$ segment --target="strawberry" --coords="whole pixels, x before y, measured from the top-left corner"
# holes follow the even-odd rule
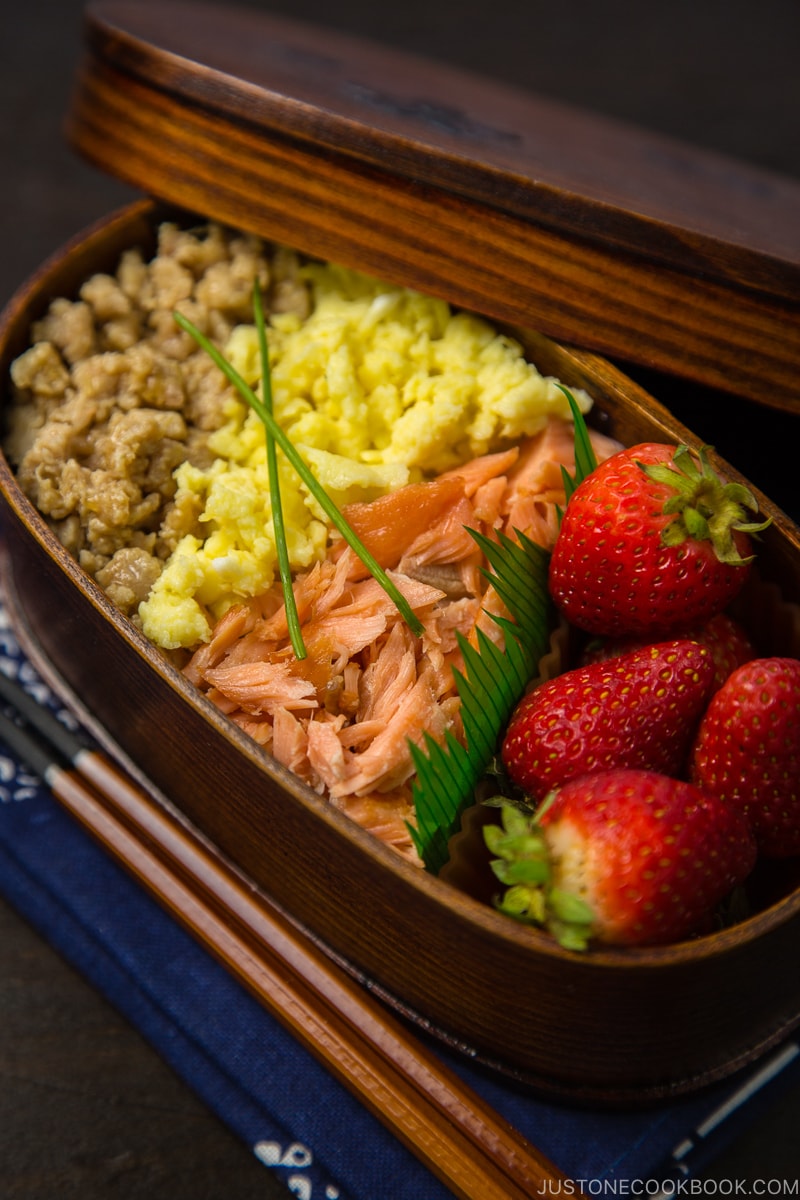
[[[752,549],[749,534],[766,526],[746,521],[746,510],[757,511],[756,499],[739,483],[725,483],[710,469],[704,447],[696,460],[686,446],[675,447],[658,443],[643,443],[617,453],[593,470],[574,491],[565,509],[549,567],[549,587],[555,603],[570,622],[587,632],[609,636],[643,636],[654,640],[705,620],[723,610],[738,592],[748,576]]]
[[[672,774],[680,773],[694,732],[710,694],[715,665],[709,648],[688,639],[654,644],[607,661],[573,669],[538,686],[519,702],[510,720],[501,749],[501,758],[510,780],[539,801],[553,787],[574,776],[613,767],[646,767]]]
[[[703,624],[680,632],[678,636],[705,644],[710,649],[715,665],[715,673],[713,681],[713,690],[717,690],[737,667],[756,657],[756,651],[744,628],[726,613],[719,613]],[[587,644],[581,656],[581,665],[604,661],[650,644],[649,639],[635,638],[620,638],[616,639],[598,638]]]
[[[781,657],[755,659],[737,669],[714,696],[700,724],[690,760],[690,778],[706,791],[745,813],[753,828],[761,853],[769,857],[785,857],[800,854],[800,660]]]
[[[715,910],[722,900],[748,877],[757,859],[753,834],[742,815],[688,783],[646,770],[614,770],[576,778],[556,790],[532,817],[509,805],[502,808],[502,827],[491,825],[483,829],[487,847],[496,857],[491,868],[507,889],[498,903],[501,910],[521,920],[546,927],[567,949],[584,949],[591,938],[608,945],[644,945],[671,942],[711,929]]]

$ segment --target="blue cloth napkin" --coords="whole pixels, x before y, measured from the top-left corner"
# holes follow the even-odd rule
[[[177,1073],[293,1192],[307,1200],[440,1200],[451,1193],[306,1051],[188,934],[85,834],[28,768],[0,743],[0,892],[36,929],[135,1025]],[[800,1077],[800,1050],[792,1041],[760,1067],[696,1096],[638,1112],[580,1111],[537,1099],[438,1046],[436,1052],[589,1195],[618,1194],[628,1184],[641,1195],[680,1194],[687,1177],[705,1164],[779,1087]],[[0,670],[19,681],[58,713],[61,707],[23,656],[4,607],[0,603]]]

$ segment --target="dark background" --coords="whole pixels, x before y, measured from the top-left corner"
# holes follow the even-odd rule
[[[543,3],[538,0],[463,0],[456,5],[418,0],[389,5],[361,0],[290,0],[262,3],[248,5],[363,34],[666,133],[798,178],[800,174],[800,3],[796,0],[674,0],[667,4],[625,0]],[[7,907],[0,906],[0,1197],[39,1200],[105,1197],[208,1200],[286,1195],[269,1173],[195,1099],[128,1026]],[[80,48],[82,3],[72,0],[31,0],[2,6],[0,32],[0,305],[47,254],[75,232],[135,194],[75,159],[62,140],[61,121]],[[797,419],[649,376],[642,381],[798,519],[800,496],[796,475]],[[710,1180],[796,1179],[800,1165],[800,1088],[793,1089],[745,1132],[707,1174]]]

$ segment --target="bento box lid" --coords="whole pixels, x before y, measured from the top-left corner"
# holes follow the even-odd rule
[[[104,170],[163,200],[405,285],[432,292],[498,320],[527,325],[555,337],[778,407],[800,410],[800,182],[447,66],[340,33],[248,9],[184,0],[95,0],[85,13],[85,51],[67,120],[67,135],[75,149]]]

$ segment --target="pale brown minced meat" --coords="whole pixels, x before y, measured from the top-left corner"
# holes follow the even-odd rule
[[[181,536],[197,531],[198,510],[175,505],[173,471],[184,459],[206,467],[212,457],[207,445],[208,434],[220,426],[230,386],[219,369],[174,320],[174,310],[180,311],[221,348],[235,325],[253,320],[252,289],[257,276],[267,311],[294,312],[303,319],[309,312],[309,292],[298,276],[298,258],[292,251],[210,224],[189,231],[165,222],[158,231],[157,254],[147,263],[137,248],[125,252],[114,275],[96,274],[81,287],[77,300],[57,299],[32,330],[32,346],[12,364],[13,395],[3,444],[22,489],[51,525],[60,540],[124,613],[134,615]]]

